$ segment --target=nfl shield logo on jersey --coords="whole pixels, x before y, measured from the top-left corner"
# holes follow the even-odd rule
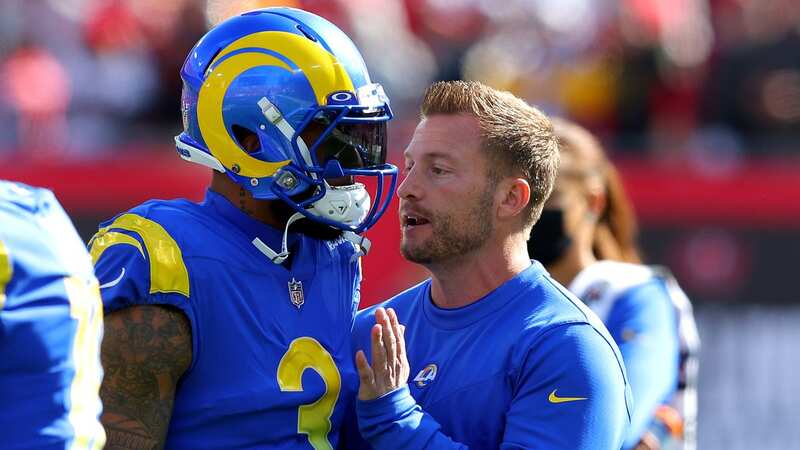
[[[302,283],[301,281],[296,281],[293,277],[292,280],[288,282],[289,296],[292,303],[294,305],[299,309],[304,303],[304,295]]]

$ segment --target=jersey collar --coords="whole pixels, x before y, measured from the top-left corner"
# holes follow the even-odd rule
[[[538,261],[533,261],[530,266],[483,297],[476,301],[463,307],[448,309],[438,307],[432,301],[430,292],[431,280],[427,281],[422,292],[423,311],[428,321],[438,328],[452,330],[464,328],[476,322],[500,309],[539,283],[545,271]]]
[[[283,233],[284,232],[257,220],[240,210],[234,205],[224,196],[208,188],[202,206],[211,208],[219,215],[234,226],[242,231],[250,240],[257,237],[270,247],[275,248],[280,248]],[[287,241],[290,248],[295,246],[299,239],[298,233],[289,233]]]

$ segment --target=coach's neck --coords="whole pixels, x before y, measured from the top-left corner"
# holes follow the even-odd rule
[[[528,268],[531,264],[527,251],[526,243],[523,235],[505,236],[499,243],[497,239],[487,240],[484,244],[468,253],[446,261],[432,263],[426,266],[432,275],[431,294],[433,303],[440,308],[450,309],[463,307],[478,301],[521,272]]]

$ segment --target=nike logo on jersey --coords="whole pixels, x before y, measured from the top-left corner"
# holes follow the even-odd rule
[[[119,275],[116,279],[106,283],[99,285],[100,289],[102,289],[112,287],[116,285],[121,281],[125,274],[125,268],[123,267],[120,274]]]
[[[557,389],[554,389],[549,395],[548,399],[550,403],[556,404],[576,401],[585,400],[588,398],[582,397],[558,397],[556,394]]]

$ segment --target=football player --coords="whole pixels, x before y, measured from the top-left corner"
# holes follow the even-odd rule
[[[99,391],[102,375],[99,356],[103,327],[103,312],[97,283],[88,253],[69,219],[50,191],[16,183],[0,181],[0,431],[0,447],[7,449],[65,449],[98,450],[103,448],[105,435],[99,419],[101,410]]]
[[[548,276],[543,267],[529,258],[524,244],[552,187],[558,164],[557,142],[548,118],[510,93],[497,91],[477,82],[441,82],[430,87],[423,100],[422,118],[405,153],[405,179],[399,188],[402,256],[429,269],[432,278],[357,316],[354,337],[361,383],[356,408],[361,435],[375,449],[489,449],[508,448],[618,450],[628,421],[628,392],[622,362],[615,344],[600,321],[584,305]]]
[[[184,82],[182,105],[185,130],[175,140],[180,157],[213,169],[213,178],[204,200],[198,204],[187,200],[149,201],[104,223],[90,243],[107,315],[106,338],[102,352],[106,375],[101,391],[105,407],[103,419],[109,438],[108,448],[329,449],[337,445],[342,413],[358,386],[348,338],[359,298],[360,256],[368,250],[368,242],[360,236],[383,215],[395,187],[397,168],[386,163],[385,123],[393,116],[382,88],[370,79],[361,55],[347,36],[333,24],[313,14],[290,8],[270,8],[247,12],[224,21],[205,34],[190,52],[180,73]],[[372,203],[369,190],[355,178],[371,177],[376,199]]]
[[[599,143],[588,131],[573,123],[562,120],[553,120],[560,142],[561,166],[554,190],[545,207],[541,220],[534,228],[528,245],[531,255],[544,263],[550,273],[593,309],[605,323],[621,350],[634,396],[634,410],[631,427],[626,436],[624,449],[694,449],[696,398],[697,353],[699,342],[689,300],[666,269],[641,265],[635,243],[635,223],[630,206],[616,172],[607,160]]]

